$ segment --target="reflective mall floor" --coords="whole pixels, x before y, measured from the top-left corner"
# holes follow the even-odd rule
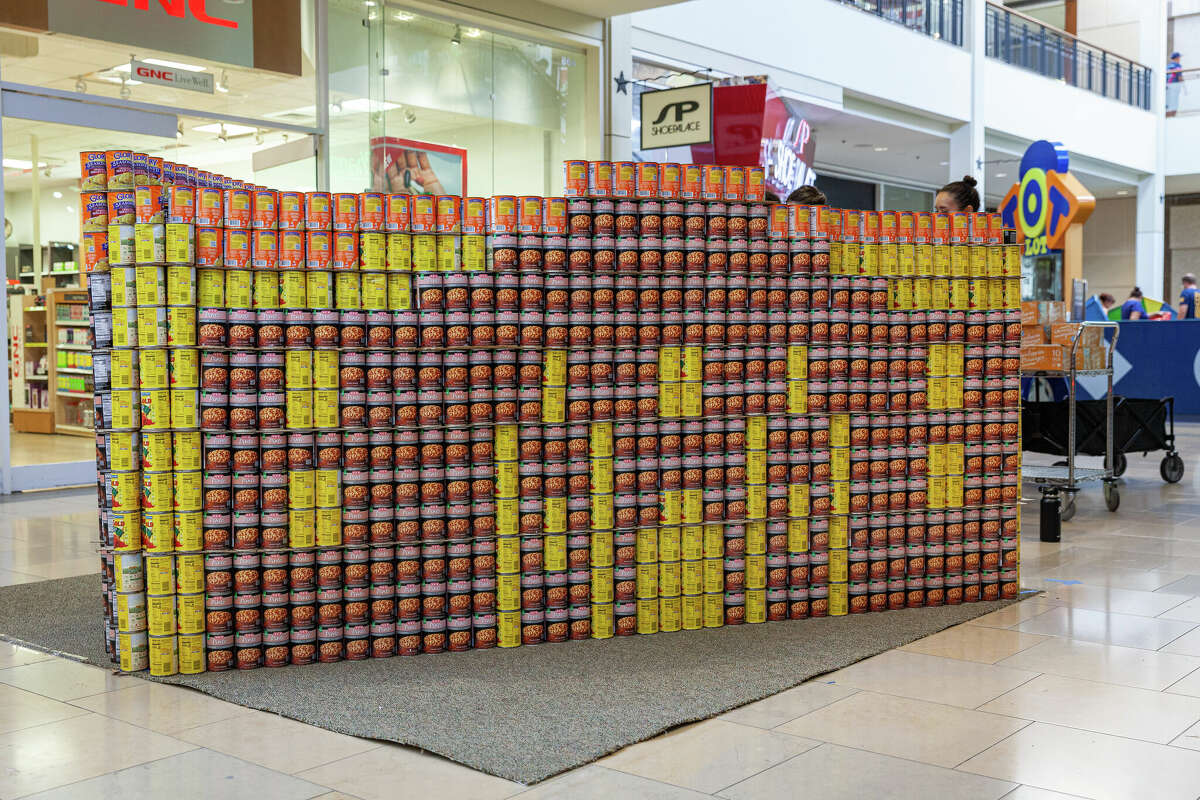
[[[0,642],[0,798],[252,798],[256,800],[419,797],[462,798],[785,798],[1065,798],[1196,798],[1200,793],[1200,488],[1200,424],[1180,425],[1179,447],[1189,469],[1181,485],[1168,486],[1158,476],[1159,456],[1131,456],[1118,513],[1105,511],[1098,485],[1084,490],[1060,545],[1039,542],[1036,501],[1026,506],[1022,579],[1044,594],[710,720],[682,728],[530,788],[511,783],[411,749],[343,736],[174,687],[154,684]],[[0,585],[94,572],[94,492],[16,496],[0,503]]]

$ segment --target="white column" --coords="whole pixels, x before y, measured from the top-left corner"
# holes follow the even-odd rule
[[[631,46],[632,38],[632,17],[628,15],[619,15],[608,18],[605,23],[604,62],[605,85],[602,92],[607,101],[604,125],[604,157],[613,160],[628,160],[632,154],[631,131],[632,97],[633,85],[626,84],[623,91],[619,91],[618,78],[632,80],[633,67]]]
[[[950,140],[950,153],[948,173],[948,181],[961,180],[964,175],[972,175],[978,182],[977,189],[982,199],[985,194],[985,146],[984,91],[986,28],[986,0],[964,0],[963,46],[971,55],[971,93],[970,118],[952,132]]]
[[[10,443],[10,404],[9,391],[0,392],[0,494],[9,494],[11,490]],[[8,341],[8,300],[6,295],[0,305],[0,332]],[[0,371],[7,375],[9,368],[9,346],[0,348]],[[4,186],[3,171],[0,169],[0,221],[4,220]],[[2,125],[0,125],[0,152],[3,152],[3,142]],[[0,121],[3,117],[2,96],[0,93]],[[7,280],[7,266],[2,270]],[[34,167],[36,172],[36,161]]]
[[[1137,286],[1152,297],[1157,296],[1168,302],[1178,293],[1178,287],[1165,285],[1170,279],[1165,273],[1165,214],[1164,205],[1165,187],[1164,166],[1165,144],[1165,78],[1164,69],[1167,58],[1167,42],[1166,29],[1167,15],[1166,0],[1144,0],[1139,6],[1139,51],[1142,63],[1150,67],[1152,71],[1150,85],[1151,109],[1156,121],[1154,147],[1155,157],[1155,173],[1146,176],[1139,182],[1137,200],[1135,276]]]

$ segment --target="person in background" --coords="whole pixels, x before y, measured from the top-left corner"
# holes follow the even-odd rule
[[[791,204],[808,205],[815,205],[822,206],[827,205],[827,199],[823,192],[822,192],[814,186],[802,186],[793,191],[787,198],[787,203]]]
[[[1135,286],[1132,290],[1129,297],[1121,306],[1121,321],[1144,319],[1148,318],[1148,314],[1142,300],[1143,295],[1140,289]]]
[[[1106,314],[1115,306],[1115,299],[1110,293],[1102,293],[1098,295],[1098,299]]]
[[[1166,94],[1165,107],[1167,116],[1174,116],[1179,106],[1180,95],[1182,88],[1182,75],[1181,54],[1173,51],[1167,64],[1166,73]]]
[[[1180,298],[1178,319],[1196,319],[1196,305],[1197,283],[1195,275],[1190,272],[1181,278],[1183,287]]]
[[[977,180],[967,174],[962,180],[948,183],[939,190],[935,198],[935,211],[944,213],[960,211],[973,212],[980,210],[980,198],[976,188]]]
[[[766,190],[764,193],[764,198],[765,202],[774,203],[779,203],[780,199],[777,194],[770,190]]]

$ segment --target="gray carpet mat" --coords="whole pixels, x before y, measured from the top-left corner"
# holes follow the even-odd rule
[[[493,650],[153,679],[188,687],[230,702],[278,714],[336,732],[412,745],[492,774],[523,783],[536,782],[682,724],[703,719],[787,689],[806,680],[996,610],[1015,600],[799,621]],[[0,637],[111,667],[102,649],[99,574],[0,588]]]

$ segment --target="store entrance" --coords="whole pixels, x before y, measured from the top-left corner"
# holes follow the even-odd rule
[[[0,315],[8,337],[6,365],[10,385],[4,399],[9,424],[0,433],[0,459],[6,492],[92,484],[96,476],[91,337],[88,309],[87,238],[81,206],[79,152],[121,148],[182,162],[246,181],[311,190],[317,169],[312,150],[294,146],[307,137],[274,129],[162,112],[131,111],[88,102],[85,95],[68,101],[13,92],[4,89],[2,118],[4,249],[7,294]]]

